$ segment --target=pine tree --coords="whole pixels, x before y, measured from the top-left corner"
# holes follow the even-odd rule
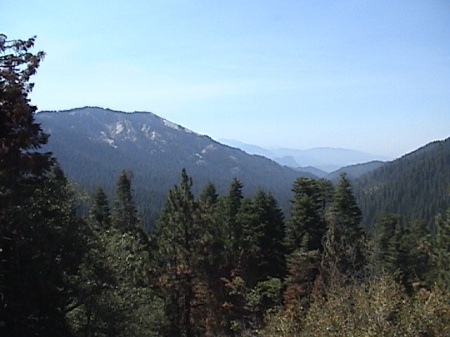
[[[96,225],[102,227],[109,227],[111,223],[111,214],[108,199],[104,191],[101,187],[98,187],[93,196],[92,205],[89,211],[89,217],[92,222]]]
[[[337,185],[327,217],[328,228],[324,240],[324,257],[322,263],[324,273],[329,275],[325,277],[329,281],[345,280],[346,277],[360,277],[366,262],[366,251],[365,232],[362,226],[362,213],[356,202],[356,201],[349,181],[343,173],[340,180]]]
[[[301,251],[322,250],[322,238],[326,230],[325,213],[325,208],[328,203],[328,186],[323,182],[318,181],[314,179],[304,178],[300,178],[295,181],[293,186],[294,198],[292,201],[292,207],[291,216],[288,221],[286,227],[286,246],[289,252],[291,253],[298,249]]]
[[[29,51],[34,45],[35,37],[25,41],[19,40],[7,41],[5,35],[0,35],[0,136],[0,186],[1,206],[8,208],[8,202],[12,203],[25,196],[33,189],[33,182],[42,179],[43,174],[49,170],[54,160],[49,153],[35,151],[47,142],[48,137],[34,120],[33,114],[38,109],[30,104],[28,96],[34,85],[28,81],[35,74],[40,62],[44,56],[43,51],[33,54]]]
[[[285,276],[286,272],[285,251],[285,247],[283,243],[285,238],[285,234],[284,217],[275,198],[269,193],[258,191],[254,197],[253,202],[257,219],[262,233],[259,237],[258,245],[261,250],[260,260],[258,261],[259,271],[259,279],[265,279],[269,277],[281,278]]]
[[[210,209],[216,205],[218,198],[217,190],[214,184],[210,182],[205,185],[200,195],[199,200],[204,210],[205,209]]]
[[[137,211],[132,194],[131,181],[130,172],[122,171],[118,178],[116,192],[116,198],[115,198],[111,221],[112,221],[112,225],[125,231],[139,226],[139,220],[137,215]]]
[[[156,319],[159,323],[160,312],[157,307],[158,301],[152,292],[150,278],[150,261],[148,241],[142,229],[136,225],[122,226],[123,222],[110,226],[108,200],[102,189],[98,188],[93,197],[93,201],[87,219],[90,231],[84,244],[88,250],[79,269],[78,276],[79,287],[77,292],[78,296],[76,307],[70,315],[72,328],[79,336],[122,336],[125,329],[127,336],[154,336],[156,332]],[[131,188],[128,184],[124,184],[129,192]],[[129,196],[132,193],[121,193]],[[127,200],[133,205],[132,199]]]
[[[412,222],[406,229],[404,237],[404,245],[407,252],[407,262],[402,265],[402,282],[408,290],[412,290],[413,285],[430,286],[435,282],[432,279],[432,240],[430,231],[424,221],[417,220]]]
[[[286,237],[285,242],[287,253],[286,257],[289,274],[287,281],[287,285],[283,296],[286,304],[291,307],[296,306],[300,307],[305,305],[308,301],[308,297],[311,292],[319,272],[320,259],[323,251],[322,243],[327,227],[325,216],[331,197],[332,186],[330,181],[304,178],[298,178],[293,185],[294,198],[292,201],[292,207],[291,216],[287,222],[286,227]]]
[[[0,35],[0,324],[2,334],[6,336],[57,335],[71,336],[64,313],[69,296],[63,274],[77,267],[64,252],[64,240],[72,217],[66,217],[65,200],[43,199],[38,196],[48,192],[45,185],[47,178],[45,174],[50,170],[54,161],[50,153],[42,153],[37,150],[47,142],[48,137],[34,121],[35,106],[31,105],[28,96],[34,86],[29,80],[36,72],[40,62],[44,56],[43,52],[31,53],[30,49],[34,46],[35,38],[27,40],[7,40],[5,35]]]
[[[449,267],[450,255],[450,209],[443,215],[438,215],[435,220],[433,231],[434,233],[432,241],[432,249],[433,253],[432,258],[434,273],[434,280],[439,286],[446,290],[450,290],[450,271]]]
[[[221,218],[218,211],[219,203],[219,197],[214,184],[208,183],[201,192],[198,202],[198,208],[196,211],[196,224],[199,230],[199,237],[196,245],[198,252],[197,278],[196,283],[197,326],[204,327],[204,336],[221,336],[224,332],[224,311],[221,306],[225,299],[222,280],[226,266],[225,262],[224,241],[224,229],[221,225]]]
[[[407,262],[407,255],[404,238],[405,239],[406,232],[402,223],[402,215],[386,213],[381,215],[375,224],[374,228],[375,232],[373,236],[373,261],[372,265],[374,273],[380,275],[384,273],[396,274],[400,272]]]
[[[284,223],[281,211],[272,195],[263,191],[258,191],[252,200],[248,199],[243,199],[237,219],[242,231],[242,235],[239,244],[237,273],[231,284],[231,293],[235,293],[233,304],[233,310],[235,333],[243,333],[249,329],[257,329],[262,326],[265,313],[272,307],[281,303],[281,280],[286,273],[286,264],[284,258]]]
[[[198,205],[191,190],[192,180],[183,168],[180,183],[171,189],[166,203],[152,237],[152,244],[157,269],[156,276],[159,280],[159,286],[165,298],[165,310],[167,318],[162,334],[166,336],[178,336],[189,337],[196,336],[196,329],[193,319],[193,304],[195,297],[195,281],[197,269],[198,257],[196,249],[200,234],[197,228],[194,215],[197,209]]]
[[[237,267],[238,261],[238,256],[239,244],[242,234],[242,229],[238,222],[237,217],[240,210],[243,198],[242,190],[243,186],[241,182],[236,178],[234,178],[229,187],[228,192],[222,199],[220,209],[222,220],[222,224],[225,237],[225,243],[226,257],[228,266],[227,274],[229,274]]]

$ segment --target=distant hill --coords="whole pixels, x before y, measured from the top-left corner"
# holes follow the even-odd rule
[[[295,169],[300,172],[307,172],[311,174],[312,174],[318,178],[326,178],[328,174],[328,173],[317,168],[310,166],[306,166],[308,167],[296,167]]]
[[[308,149],[304,150],[298,149],[283,148],[273,149],[267,149],[257,146],[243,143],[238,141],[223,139],[222,142],[231,146],[237,147],[250,154],[258,154],[274,160],[283,165],[296,168],[309,167],[314,167],[328,173],[335,171],[346,166],[375,161],[383,161],[390,160],[390,158],[354,150],[338,148],[324,147]]]
[[[383,212],[400,213],[408,220],[421,219],[430,222],[438,212],[443,212],[450,207],[450,137],[445,140],[433,142],[413,152],[386,164],[362,176],[354,181],[355,192],[362,210],[367,225],[372,226],[378,215]]]
[[[343,167],[337,170],[326,175],[325,178],[335,182],[339,180],[341,173],[345,173],[349,179],[355,179],[360,177],[384,165],[386,162],[378,161],[372,161],[370,162]]]
[[[185,168],[194,181],[194,191],[198,192],[209,181],[213,182],[221,193],[225,192],[232,179],[236,177],[244,183],[244,194],[251,195],[259,189],[270,191],[286,211],[289,207],[290,193],[293,181],[299,176],[313,177],[307,173],[302,173],[280,165],[273,161],[261,156],[248,154],[238,149],[218,143],[207,136],[198,134],[183,127],[147,112],[127,113],[94,107],[85,107],[66,111],[50,112],[39,112],[35,117],[45,131],[51,135],[49,143],[44,150],[49,150],[54,153],[69,178],[83,188],[91,191],[101,184],[111,196],[114,189],[117,177],[122,169],[133,171],[133,186],[141,213],[145,219],[144,225],[149,228],[165,200],[168,190],[179,181],[181,169]]]

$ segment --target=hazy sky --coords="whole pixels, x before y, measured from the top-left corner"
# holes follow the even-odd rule
[[[48,54],[34,79],[36,86],[31,98],[40,110],[60,110],[89,105],[125,111],[149,111],[200,133],[209,135],[216,139],[227,138],[268,147],[286,147],[303,149],[320,146],[343,147],[391,156],[399,156],[431,141],[450,137],[450,0],[373,0],[341,1],[299,0],[293,1],[235,0],[159,0],[0,0],[0,30],[11,39],[25,39],[37,34],[36,50],[43,50]]]

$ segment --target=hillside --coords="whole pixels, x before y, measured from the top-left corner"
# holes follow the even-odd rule
[[[335,182],[337,181],[342,173],[346,174],[349,179],[355,179],[360,177],[377,169],[385,164],[384,162],[380,161],[371,161],[366,163],[365,163],[346,166],[332,172],[325,176],[325,178]]]
[[[145,226],[150,227],[165,199],[168,191],[179,180],[181,169],[185,168],[194,181],[194,191],[198,192],[208,181],[214,182],[221,194],[226,191],[231,180],[236,177],[244,183],[244,194],[253,195],[259,188],[272,192],[283,208],[288,209],[291,187],[294,180],[299,176],[312,176],[280,165],[262,156],[250,155],[238,149],[221,144],[206,136],[198,134],[150,113],[144,112],[127,113],[94,107],[86,107],[67,111],[51,112],[41,112],[36,115],[36,121],[40,123],[45,132],[51,135],[49,143],[44,150],[53,152],[69,178],[81,187],[91,191],[99,184],[103,185],[106,191],[111,194],[114,188],[116,179],[122,169],[133,171],[133,186],[141,213],[146,220]]]
[[[386,164],[362,176],[354,181],[355,192],[363,212],[366,225],[372,226],[378,214],[385,212],[400,213],[408,220],[421,219],[431,221],[436,213],[445,211],[450,205],[450,137],[445,140],[433,142],[413,152]]]

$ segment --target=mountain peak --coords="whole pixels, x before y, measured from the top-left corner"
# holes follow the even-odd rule
[[[264,157],[250,155],[242,151],[219,143],[206,136],[198,134],[184,127],[151,113],[143,112],[126,113],[97,107],[86,107],[56,112],[39,112],[36,116],[36,120],[51,137],[45,149],[53,152],[70,179],[87,188],[100,184],[110,191],[114,189],[115,178],[121,170],[126,169],[134,172],[136,191],[149,204],[141,206],[153,212],[159,210],[168,190],[178,182],[180,172],[184,167],[196,183],[198,190],[209,182],[213,182],[219,191],[224,193],[233,178],[237,178],[243,182],[247,194],[252,194],[261,189],[270,191],[287,211],[290,197],[285,192],[290,191],[293,181],[299,176],[312,176],[280,165],[273,161]],[[152,202],[148,199],[157,200]]]

